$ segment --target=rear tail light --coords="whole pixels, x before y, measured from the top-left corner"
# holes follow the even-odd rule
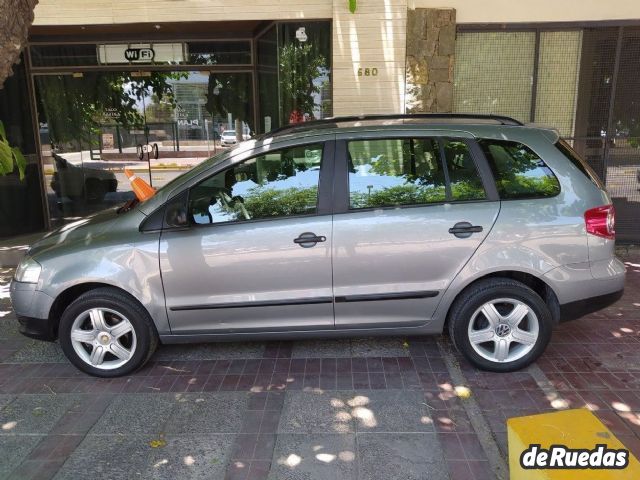
[[[610,239],[615,239],[615,210],[613,205],[604,205],[587,210],[584,215],[587,233],[600,237]]]

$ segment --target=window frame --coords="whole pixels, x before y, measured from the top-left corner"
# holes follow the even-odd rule
[[[465,132],[447,131],[429,132],[410,130],[389,130],[380,135],[365,132],[361,135],[353,134],[344,136],[336,140],[336,152],[334,185],[334,214],[354,213],[413,208],[421,208],[451,204],[458,204],[491,202],[500,201],[491,170],[483,153],[473,137],[463,136]],[[425,203],[421,204],[380,206],[355,209],[350,208],[350,196],[348,162],[348,142],[359,141],[403,140],[408,138],[417,139],[431,139],[437,143],[440,156],[439,160],[444,169],[446,199],[441,202]],[[478,200],[455,200],[451,198],[451,186],[443,143],[447,140],[465,143],[469,149],[471,157],[481,179],[486,198]]]
[[[244,220],[236,220],[201,224],[189,222],[186,227],[163,227],[163,229],[214,227],[212,226],[245,224],[288,219],[313,217],[332,213],[326,209],[327,200],[331,197],[323,189],[323,185],[327,183],[328,171],[333,169],[334,142],[326,139],[319,139],[315,141],[308,140],[302,143],[296,143],[279,146],[275,148],[263,149],[258,153],[253,153],[240,161],[227,165],[211,174],[199,178],[194,182],[189,184],[183,191],[189,192],[186,195],[186,207],[188,211],[189,206],[191,190],[198,185],[208,180],[213,177],[224,173],[231,169],[262,156],[278,152],[292,148],[304,148],[305,146],[320,145],[322,149],[322,153],[318,181],[318,194],[316,202],[316,212],[314,213],[285,216],[269,217]],[[166,205],[171,201],[169,200],[164,204]]]
[[[498,197],[501,202],[510,201],[542,200],[555,198],[563,193],[562,183],[553,169],[537,151],[530,145],[521,141],[515,140],[490,138],[490,137],[476,138],[476,145],[483,157],[493,179],[493,181]],[[498,188],[498,181],[493,173],[493,169],[491,167],[491,161],[486,156],[479,142],[483,140],[485,141],[504,142],[510,142],[516,144],[520,144],[526,147],[538,157],[549,170],[558,184],[558,191],[555,195],[545,196],[536,195],[513,198],[505,198],[501,197]]]

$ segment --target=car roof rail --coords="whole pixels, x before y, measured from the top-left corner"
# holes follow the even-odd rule
[[[378,114],[362,115],[330,117],[323,119],[286,125],[270,131],[262,135],[261,138],[265,138],[277,136],[285,134],[309,130],[319,128],[330,128],[335,127],[340,123],[374,120],[412,120],[416,119],[447,120],[472,120],[493,121],[501,125],[520,126],[525,125],[521,122],[508,116],[485,114],[449,113],[417,113],[415,114]]]

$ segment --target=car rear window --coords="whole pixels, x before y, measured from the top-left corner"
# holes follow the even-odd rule
[[[598,188],[603,189],[605,188],[603,184],[595,172],[575,151],[565,140],[559,140],[555,145],[558,150],[579,170],[595,184]]]
[[[489,139],[481,139],[479,143],[491,167],[499,194],[502,199],[516,199],[553,197],[560,193],[560,185],[556,177],[551,170],[540,157],[527,146],[519,142]]]

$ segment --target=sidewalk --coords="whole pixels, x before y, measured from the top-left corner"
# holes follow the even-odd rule
[[[506,479],[506,418],[579,406],[590,408],[636,456],[640,456],[640,255],[626,257],[628,280],[624,298],[607,310],[558,326],[548,351],[537,364],[521,372],[499,375],[476,370],[452,351],[447,337],[433,337],[238,343],[160,347],[149,365],[133,376],[111,380],[97,379],[81,374],[66,362],[57,345],[28,340],[19,335],[7,294],[12,269],[0,269],[0,451],[0,478],[24,479],[83,478],[89,473],[97,478],[329,479],[358,479]],[[468,386],[470,398],[458,397],[455,387]]]

